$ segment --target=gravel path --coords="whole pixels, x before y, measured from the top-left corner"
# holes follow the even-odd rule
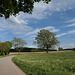
[[[13,55],[10,56],[2,58],[0,58],[0,75],[27,75],[13,63],[11,59],[13,59],[11,58],[15,56]]]

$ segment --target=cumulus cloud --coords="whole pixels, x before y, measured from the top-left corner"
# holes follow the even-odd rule
[[[32,15],[21,13],[19,14],[23,17],[28,18],[40,19],[42,19],[46,18],[47,15],[50,15],[51,16],[53,12],[67,11],[68,10],[75,9],[74,5],[75,7],[75,0],[53,0],[48,4],[42,2],[42,1],[38,3],[39,2],[35,2],[34,5],[34,7]],[[47,11],[47,12],[46,13],[46,11]]]
[[[6,20],[7,19],[2,19],[0,26],[0,30],[3,31],[9,31],[13,33],[14,34],[20,35],[21,34],[25,34],[26,30],[27,31],[33,30],[31,29],[33,28],[27,25],[28,23],[28,21],[27,20],[23,20],[23,19],[11,16],[10,18]]]

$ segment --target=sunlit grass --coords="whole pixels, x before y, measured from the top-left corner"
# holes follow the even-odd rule
[[[51,53],[45,54],[47,53],[43,54],[33,54],[19,55],[13,58],[14,63],[18,65],[27,75],[75,75],[75,52],[73,51],[74,52],[70,52],[58,53]]]

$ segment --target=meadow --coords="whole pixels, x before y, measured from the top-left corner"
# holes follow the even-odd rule
[[[69,52],[55,53],[51,53],[37,54],[32,54],[18,55],[12,59],[14,63],[18,66],[28,75],[75,75],[75,51],[71,51],[73,52]]]

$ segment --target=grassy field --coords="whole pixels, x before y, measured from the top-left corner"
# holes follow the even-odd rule
[[[20,67],[27,75],[75,75],[75,51],[71,52],[67,52],[57,53],[51,53],[45,54],[47,53],[41,54],[32,54],[18,55],[12,59],[14,63]]]

